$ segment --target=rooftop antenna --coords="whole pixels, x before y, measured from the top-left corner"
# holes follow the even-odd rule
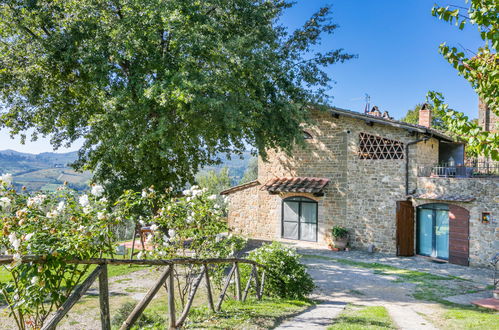
[[[371,96],[366,93],[365,94],[365,99],[366,103],[364,111],[365,115],[366,114],[370,111],[370,100]]]

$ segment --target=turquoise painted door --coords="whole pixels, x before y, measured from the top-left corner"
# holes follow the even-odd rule
[[[417,253],[421,255],[429,256],[447,260],[449,257],[449,215],[448,206],[445,204],[427,204],[418,208],[417,227]]]

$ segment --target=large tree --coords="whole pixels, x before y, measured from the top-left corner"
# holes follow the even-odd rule
[[[474,52],[459,50],[455,47],[450,47],[444,43],[440,45],[439,51],[445,58],[458,72],[462,76],[469,81],[472,87],[494,114],[499,115],[499,57],[497,53],[499,46],[499,0],[465,0],[469,7],[446,6],[448,7],[434,6],[432,12],[433,16],[456,25],[459,29],[463,29],[467,24],[474,25],[477,29],[484,45]],[[499,134],[481,130],[479,125],[460,112],[449,109],[442,94],[433,91],[428,94],[428,99],[434,103],[434,108],[442,117],[450,131],[462,137],[467,143],[467,151],[474,155],[483,155],[499,161]]]
[[[84,140],[75,168],[92,170],[96,180],[104,183],[117,192],[125,188],[141,188],[152,184],[160,188],[171,185],[180,185],[191,179],[200,167],[217,161],[217,152],[241,152],[250,143],[264,156],[266,148],[288,149],[301,138],[300,124],[307,118],[306,104],[326,104],[330,78],[323,70],[325,66],[353,58],[340,48],[321,53],[313,50],[324,34],[331,34],[337,27],[330,19],[331,9],[327,7],[321,9],[295,31],[289,32],[279,22],[279,18],[291,4],[281,0],[6,0],[0,3],[0,97],[3,104],[0,127],[7,127],[13,135],[33,130],[35,136],[50,136],[54,147],[69,145],[80,138]]]

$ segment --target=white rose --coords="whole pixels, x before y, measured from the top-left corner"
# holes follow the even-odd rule
[[[31,239],[34,234],[35,233],[30,233],[26,235],[24,239],[27,241]]]
[[[99,197],[103,195],[104,191],[105,191],[103,186],[101,185],[94,185],[91,190],[91,194],[97,197]]]
[[[174,237],[176,233],[175,230],[171,229],[168,230],[168,236],[169,234],[170,238],[173,238]]]
[[[13,178],[12,174],[2,174],[0,177],[0,183],[2,183],[8,187],[11,186],[13,179]]]
[[[27,205],[29,207],[39,206],[43,203],[47,196],[42,194],[38,195],[37,196],[28,198]]]
[[[79,203],[82,207],[86,207],[87,206],[90,204],[89,200],[88,195],[85,194],[79,197]]]
[[[38,276],[34,276],[31,280],[31,284],[33,284],[33,285],[37,283],[38,283],[39,279],[39,278]]]
[[[58,216],[60,214],[56,211],[58,210],[53,210],[49,212],[46,215],[47,218],[54,218]]]
[[[12,241],[12,246],[15,251],[17,251],[19,248],[21,243],[20,239],[17,239],[16,237],[16,239]]]
[[[182,192],[184,196],[190,196],[191,194],[191,190],[187,189],[188,190],[185,190]]]
[[[89,214],[92,210],[91,206],[88,205],[83,208],[83,213],[85,214]]]
[[[59,212],[62,212],[65,208],[65,203],[66,202],[63,201],[59,202],[59,203],[57,207],[57,211]]]
[[[142,198],[146,198],[147,196],[147,191],[146,190],[142,190],[141,196]]]
[[[105,220],[106,218],[106,214],[103,212],[98,212],[97,215],[98,220]]]
[[[11,203],[11,200],[7,197],[3,197],[1,198],[0,199],[0,206],[2,209],[6,209],[10,207]]]
[[[153,232],[154,231],[158,230],[159,227],[155,224],[154,224],[150,226],[150,228]]]
[[[216,200],[217,199],[217,195],[214,194],[214,195],[209,196],[208,199],[211,200]]]

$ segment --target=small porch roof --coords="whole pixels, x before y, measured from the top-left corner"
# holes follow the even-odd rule
[[[330,180],[326,178],[308,177],[286,177],[282,178],[275,178],[268,181],[260,190],[266,190],[270,193],[275,194],[281,192],[310,193],[316,195],[322,195],[324,189],[328,184]]]

